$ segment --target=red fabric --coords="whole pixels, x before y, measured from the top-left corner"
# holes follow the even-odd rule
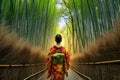
[[[57,48],[59,47],[54,46],[50,48],[50,51],[47,56],[47,60],[46,58],[47,64],[48,74],[50,74],[51,70],[50,72],[51,68],[50,70],[51,59],[51,55],[55,53],[57,52],[55,51],[58,51],[65,54],[66,56],[67,63],[65,63],[65,69],[66,67],[65,71],[67,71],[69,68],[70,67],[66,64],[69,63],[70,59],[70,55],[69,54],[65,49],[65,48],[61,46],[62,47]],[[63,71],[58,71],[63,69],[59,69],[61,65],[52,65],[52,71],[53,71],[51,75],[51,80],[62,80],[64,79],[64,76],[65,72]],[[60,78],[61,76],[61,79]]]
[[[54,53],[58,50],[60,50],[61,53],[65,53],[66,54],[66,58],[69,63],[70,59],[70,56],[68,52],[66,51],[64,47],[59,47],[59,48],[55,46],[54,46],[50,48],[50,52],[48,53],[46,61],[49,62],[49,58],[51,53]]]

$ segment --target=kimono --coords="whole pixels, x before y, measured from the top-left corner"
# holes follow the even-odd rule
[[[62,47],[57,48],[59,47],[54,46],[50,48],[50,51],[47,56],[47,65],[48,75],[48,79],[50,76],[50,80],[64,80],[65,73],[67,75],[68,75],[67,70],[68,72],[69,66],[70,57],[68,53],[65,49],[65,48],[61,46]],[[59,52],[65,54],[65,59],[64,64],[54,64],[50,63],[52,62],[51,56],[57,52]],[[63,67],[63,65],[64,65],[64,66]]]

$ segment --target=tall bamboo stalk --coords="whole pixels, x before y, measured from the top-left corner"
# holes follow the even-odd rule
[[[53,34],[56,34],[51,32],[54,32],[52,31],[56,32],[56,29],[52,27],[54,27],[54,23],[56,22],[55,20],[57,16],[53,16],[56,15],[55,8],[56,10],[56,2],[58,1],[54,0],[51,1],[47,0],[0,0],[0,22],[3,23],[7,23],[5,24],[10,25],[10,29],[14,29],[19,35],[20,37],[24,37],[25,38],[29,41],[34,45],[36,46],[40,46],[43,50],[47,50],[48,46],[48,41],[47,41],[50,37],[53,38]],[[52,41],[49,45],[50,46],[52,45]]]
[[[75,45],[79,45],[79,50],[82,50],[83,48],[87,47],[88,43],[92,41],[94,42],[98,37],[106,31],[110,30],[114,28],[114,24],[113,21],[117,18],[119,18],[120,8],[119,9],[120,3],[120,1],[118,0],[71,0],[73,1],[69,0],[63,0],[65,4],[68,9],[69,12],[70,10],[69,16],[70,14],[72,18],[68,18],[73,21],[70,23],[74,24],[74,35],[76,35],[74,39],[75,39],[79,40],[75,42],[78,43]],[[71,27],[73,27],[72,25]],[[81,47],[82,49],[80,49]]]

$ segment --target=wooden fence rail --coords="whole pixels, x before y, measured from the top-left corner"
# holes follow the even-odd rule
[[[44,64],[45,66],[45,63],[38,63],[36,64],[0,64],[0,68],[5,68],[18,67],[30,67],[35,66],[39,66]]]
[[[107,64],[116,63],[120,63],[120,60],[112,60],[110,61],[104,61],[98,62],[94,62],[82,63],[76,63],[79,64],[85,65],[84,64],[86,65],[87,64],[92,64],[90,65],[95,64]],[[72,63],[72,62],[71,61],[71,63]],[[75,63],[75,62],[74,61],[74,63]]]
[[[112,61],[108,61],[94,62],[84,63],[80,63],[76,62],[75,64],[75,62],[71,62],[71,67],[74,67],[77,71],[82,73],[83,74],[84,74],[89,77],[92,79],[90,80],[120,80],[120,73],[119,69],[120,65],[120,60],[110,60]]]

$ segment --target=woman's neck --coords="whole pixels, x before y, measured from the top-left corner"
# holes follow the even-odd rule
[[[60,48],[58,47],[61,47],[61,44],[58,44],[57,42],[56,47]]]

